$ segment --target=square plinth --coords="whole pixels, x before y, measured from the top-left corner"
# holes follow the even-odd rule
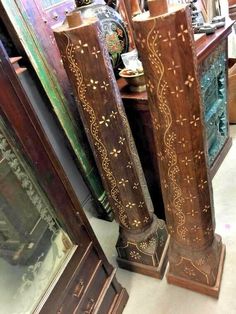
[[[139,273],[145,275],[159,279],[162,279],[165,272],[166,267],[168,260],[168,249],[170,238],[170,236],[168,236],[160,261],[159,265],[156,267],[150,265],[142,264],[137,262],[129,261],[125,259],[118,257],[117,258],[117,262],[119,266],[120,267],[124,269]]]
[[[219,265],[218,272],[215,285],[214,286],[210,286],[197,282],[176,276],[168,271],[166,277],[167,277],[167,281],[169,284],[173,284],[196,292],[208,295],[212,297],[217,298],[219,297],[220,290],[223,271],[225,255],[226,253],[226,249],[225,245],[222,245],[222,247]]]

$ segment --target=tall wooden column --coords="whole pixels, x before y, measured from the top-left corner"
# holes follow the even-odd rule
[[[162,220],[157,219],[153,212],[153,208],[134,143],[127,120],[104,40],[98,21],[93,19],[82,21],[77,11],[67,17],[68,23],[55,30],[55,37],[60,50],[65,68],[73,86],[75,94],[78,100],[78,107],[84,125],[111,204],[120,227],[120,234],[117,244],[118,262],[121,267],[156,277],[162,277],[166,262],[166,254],[168,243],[168,236],[165,224]]]
[[[193,36],[190,13],[188,8],[182,6],[168,11],[165,1],[149,1],[150,12],[134,17],[134,25],[136,36],[136,43],[143,63],[146,79],[149,104],[152,118],[158,161],[168,229],[171,236],[169,254],[169,271],[167,277],[168,282],[203,293],[218,297],[225,253],[225,248],[222,244],[220,236],[215,235],[214,207],[211,181],[209,177],[206,159],[206,151],[203,126],[202,107],[198,77],[196,69],[196,56],[193,44]]]

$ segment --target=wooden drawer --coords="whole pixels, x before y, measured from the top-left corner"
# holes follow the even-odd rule
[[[72,257],[68,263],[63,273],[54,288],[53,293],[52,292],[44,305],[43,305],[40,314],[59,313],[64,313],[68,314],[73,312],[68,312],[62,311],[64,306],[65,306],[69,296],[74,295],[71,292],[71,287],[73,286],[75,290],[74,282],[83,269],[84,265],[85,265],[84,261],[86,261],[88,256],[92,252],[93,246],[92,242],[87,232],[84,228],[84,226],[80,226],[79,235],[80,242],[77,247]],[[78,279],[77,282],[78,284],[80,279]]]
[[[85,261],[86,268],[82,268],[81,274],[77,276],[75,281],[74,281],[70,290],[68,294],[64,300],[62,305],[57,313],[60,314],[76,313],[79,314],[88,314],[93,313],[93,311],[105,284],[107,279],[107,275],[100,261],[96,265],[95,269],[92,269],[92,277],[88,278],[89,274],[85,272],[89,269],[88,265],[89,265],[88,261]],[[87,279],[83,279],[86,281],[81,282],[81,275],[83,278],[87,277]]]
[[[74,313],[79,314],[90,314],[94,312],[94,309],[101,293],[105,287],[106,281],[108,276],[103,266],[100,264],[96,271],[96,272],[90,283],[86,292],[81,302],[75,309]]]
[[[111,309],[114,302],[118,294],[117,293],[115,289],[112,284],[111,284],[105,296],[103,301],[102,302],[101,306],[100,306],[98,311],[97,314],[104,314],[109,313],[110,308]]]
[[[61,305],[60,309],[61,313],[73,313],[79,304],[83,302],[83,297],[87,294],[91,284],[94,282],[94,277],[96,277],[98,272],[101,268],[101,261],[91,246],[90,249],[86,256],[83,260],[72,279],[70,286],[66,295]]]

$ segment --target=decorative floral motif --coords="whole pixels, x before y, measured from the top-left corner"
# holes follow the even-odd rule
[[[188,276],[192,277],[196,277],[196,274],[193,268],[192,268],[185,266],[184,271]]]
[[[188,174],[185,179],[184,177],[184,181],[186,181],[189,185],[191,182],[192,180],[193,182],[194,178],[189,176]]]
[[[204,188],[207,183],[207,182],[208,181],[201,179],[200,183],[198,185],[199,188],[204,189]]]
[[[152,247],[156,246],[157,241],[156,238],[157,237],[152,236],[154,237],[152,237],[149,239],[148,239],[145,241],[140,242],[138,246],[139,248],[144,250],[148,248],[148,247]]]
[[[150,91],[152,93],[154,89],[154,85],[152,84],[150,80],[149,79],[146,85],[146,86]]]
[[[109,152],[111,153],[109,154],[116,158],[118,157],[118,156],[121,152],[121,150],[118,150],[114,148],[112,151],[113,152]]]
[[[76,50],[82,54],[84,54],[85,50],[84,52],[84,48],[87,48],[88,46],[88,44],[87,43],[83,44],[81,40],[78,40],[78,42],[76,46],[75,45]]]
[[[185,85],[189,87],[192,87],[194,80],[194,78],[190,75],[188,75],[186,82],[185,80]]]
[[[183,114],[180,114],[178,120],[177,118],[176,123],[181,125],[182,127],[184,125],[185,121],[186,121],[188,120],[181,115]]]
[[[109,84],[104,81],[103,80],[101,87],[103,89],[106,91],[109,86]]]
[[[145,203],[142,201],[140,202],[139,202],[138,206],[139,208],[143,208],[143,207]]]
[[[126,168],[132,168],[133,163],[130,161],[129,161],[126,166]]]
[[[177,142],[184,148],[187,146],[185,145],[189,142],[184,138],[182,137],[180,141]]]
[[[168,68],[168,71],[172,71],[175,76],[176,74],[176,69],[180,68],[180,65],[176,65],[174,60],[172,60],[172,62],[170,63],[172,63],[171,67]]]
[[[134,219],[133,223],[131,224],[134,226],[138,228],[140,226],[141,222],[140,220]]]
[[[199,150],[197,153],[197,154],[194,155],[195,160],[196,159],[199,159],[199,161],[202,157],[204,153],[204,152]]]
[[[101,51],[96,49],[96,47],[93,47],[93,50],[92,55],[94,55],[97,60],[98,56],[101,52]]]
[[[171,94],[173,94],[177,97],[175,98],[179,98],[179,96],[182,92],[183,94],[183,89],[180,89],[177,85],[175,88],[175,91],[172,91]]]
[[[191,215],[193,217],[200,212],[196,211],[198,210],[192,209],[188,212],[187,211],[187,215]]]
[[[87,86],[93,88],[91,89],[96,90],[97,89],[98,81],[96,81],[92,79],[90,79],[90,81],[87,85]]]
[[[185,34],[189,33],[188,32],[188,29],[184,29],[184,27],[181,23],[180,28],[180,32],[176,35],[179,37],[181,37],[182,41],[185,42]]]
[[[119,144],[124,145],[124,143],[126,139],[123,137],[119,137]]]
[[[148,243],[144,241],[140,243],[139,242],[139,247],[144,250],[148,248]]]
[[[134,183],[133,185],[133,189],[137,190],[139,185],[139,183]]]
[[[203,211],[205,213],[207,213],[209,211],[210,207],[210,205],[205,205]]]
[[[124,48],[124,42],[120,40],[117,32],[112,32],[114,33],[107,33],[105,36],[105,38],[108,50],[112,57],[113,62],[116,63],[116,61],[118,57],[122,52]]]
[[[167,38],[163,39],[163,42],[167,42],[170,48],[172,45],[172,41],[175,41],[177,39],[175,37],[171,37],[171,33],[172,32],[168,31],[167,36]]]
[[[111,118],[115,119],[118,113],[116,112],[118,111],[112,111],[110,115],[110,119]]]
[[[191,203],[195,200],[193,199],[196,199],[196,196],[194,196],[190,193],[189,192],[189,196],[186,197],[186,200],[190,201]]]
[[[125,207],[131,209],[137,204],[130,202],[128,202],[128,205],[127,203]]]
[[[196,232],[201,229],[200,228],[198,225],[193,225],[195,226],[191,227],[191,231]]]
[[[130,253],[130,257],[135,260],[140,260],[141,258],[141,257],[140,253],[139,253],[135,251],[131,251]]]
[[[180,161],[186,165],[184,166],[188,166],[188,164],[193,160],[189,159],[186,155],[185,158]]]
[[[168,184],[165,178],[163,181],[163,185],[166,190],[168,188]]]
[[[104,124],[107,128],[109,126],[110,120],[111,119],[104,117],[106,116],[102,116],[101,118],[101,122],[100,120],[99,123],[100,125]]]
[[[119,184],[123,186],[124,188],[126,185],[126,183],[130,182],[126,179],[122,178],[119,182]]]
[[[213,229],[212,227],[207,227],[205,231],[204,232],[205,235],[210,235],[212,233]]]
[[[195,116],[197,115],[193,115],[192,120],[191,122],[190,120],[190,124],[196,127],[198,124],[200,120],[200,118],[198,117]]]
[[[164,154],[163,156],[162,152],[158,152],[157,154],[158,158],[162,161],[165,159]]]
[[[198,242],[196,243],[201,242],[202,239],[198,236],[196,236],[193,240],[193,242]]]

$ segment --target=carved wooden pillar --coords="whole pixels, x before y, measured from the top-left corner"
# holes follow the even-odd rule
[[[108,54],[98,21],[94,19],[85,20],[83,24],[77,11],[68,16],[68,24],[55,30],[55,37],[60,50],[65,68],[73,86],[75,94],[79,101],[78,106],[87,134],[111,204],[114,210],[116,218],[120,225],[120,234],[117,244],[118,262],[121,267],[156,277],[162,277],[166,262],[165,258],[168,244],[168,236],[164,222],[156,218],[153,212],[153,208],[134,143],[127,120]]]
[[[150,12],[134,17],[134,26],[137,39],[136,43],[143,63],[146,79],[150,110],[152,118],[161,182],[166,214],[168,229],[171,236],[169,254],[169,271],[167,277],[168,282],[203,293],[218,297],[225,253],[225,247],[221,241],[221,237],[215,234],[214,210],[211,181],[209,177],[206,159],[206,151],[202,118],[202,106],[196,66],[196,54],[195,54],[189,9],[183,6],[166,12],[167,6],[159,1],[151,1]]]

